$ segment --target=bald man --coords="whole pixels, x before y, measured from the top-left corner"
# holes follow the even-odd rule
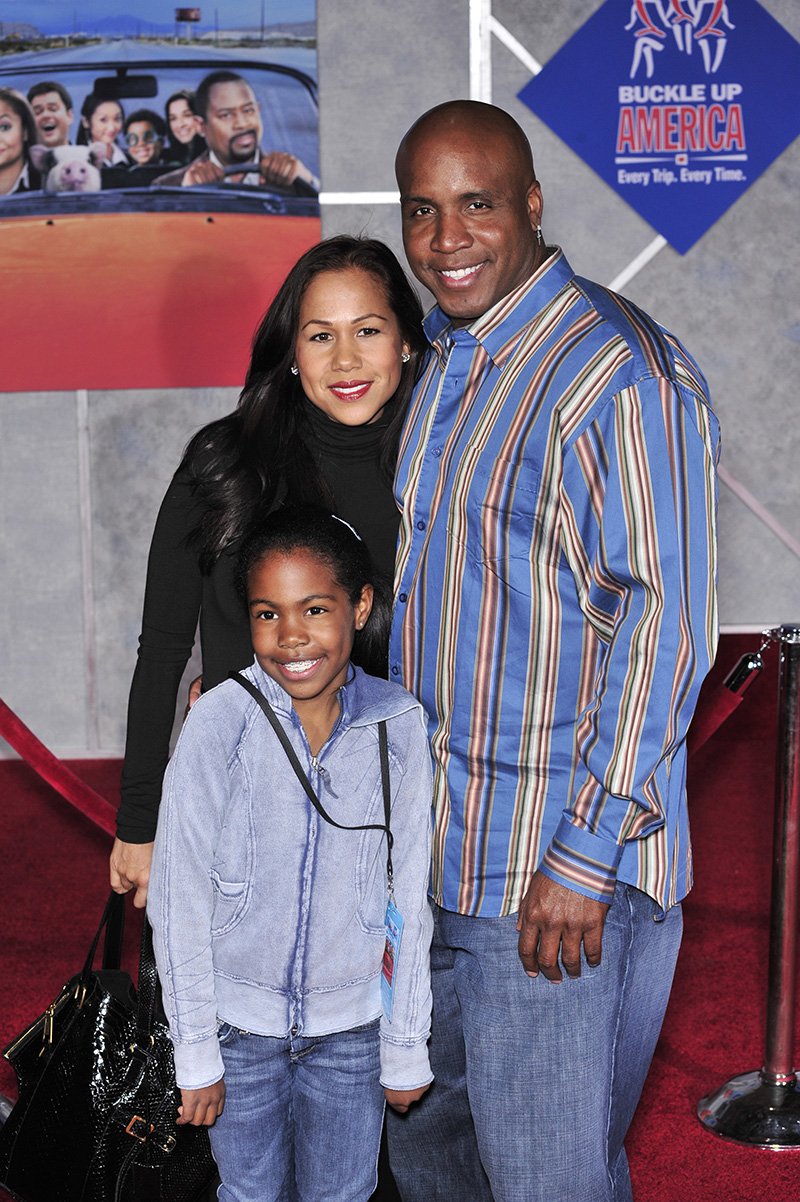
[[[402,511],[390,670],[426,707],[436,772],[432,893],[435,918],[433,1088],[405,1119],[390,1121],[391,1160],[404,1202],[629,1202],[631,1186],[623,1143],[658,1037],[680,942],[681,901],[692,881],[685,794],[686,732],[716,645],[716,472],[718,429],[700,370],[678,341],[630,302],[575,274],[560,248],[546,245],[541,228],[543,201],[527,139],[509,114],[491,106],[459,100],[430,110],[408,131],[396,156],[405,248],[412,270],[437,300],[424,325],[433,350],[413,399],[402,438],[396,488]]]

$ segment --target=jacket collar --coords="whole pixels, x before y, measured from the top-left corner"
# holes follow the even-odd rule
[[[356,727],[373,725],[380,721],[387,720],[413,709],[420,708],[419,703],[413,696],[400,686],[367,674],[359,667],[351,664],[348,679],[340,690],[340,701],[342,709],[340,725]],[[278,714],[290,720],[292,716],[292,700],[289,694],[261,668],[255,659],[253,663],[244,673],[259,689]]]

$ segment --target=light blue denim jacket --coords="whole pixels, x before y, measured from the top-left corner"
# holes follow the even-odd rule
[[[261,1035],[285,1037],[292,1033],[312,1037],[360,1026],[381,1016],[380,986],[387,893],[385,836],[379,831],[341,831],[323,820],[312,806],[256,700],[231,679],[201,697],[186,720],[165,778],[148,895],[148,910],[167,1015],[174,1045],[177,1082],[182,1088],[202,1088],[224,1075],[216,1031],[222,1021]],[[381,1084],[394,1089],[413,1089],[432,1080],[427,1051],[431,1011],[429,960],[432,920],[427,898],[431,815],[431,766],[424,711],[401,686],[366,675],[356,667],[340,692],[341,716],[315,762],[288,694],[255,663],[245,673],[273,705],[326,812],[342,825],[384,824],[377,723],[386,719],[390,762],[395,899],[405,923],[396,970],[392,1021],[381,1018]]]

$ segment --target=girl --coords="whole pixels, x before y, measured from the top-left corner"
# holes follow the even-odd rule
[[[102,166],[113,166],[128,163],[127,157],[117,142],[123,128],[124,112],[120,103],[113,99],[103,99],[92,92],[87,95],[81,107],[81,117],[77,137],[77,144],[82,145],[101,143],[106,151]]]
[[[245,545],[240,562],[240,587],[247,602],[255,661],[244,674],[256,696],[230,679],[199,700],[187,719],[167,774],[156,842],[148,906],[182,1099],[179,1122],[208,1126],[222,1181],[221,1202],[360,1202],[375,1189],[384,1098],[402,1112],[425,1092],[431,1079],[427,1051],[431,1007],[428,959],[432,920],[426,897],[430,833],[431,766],[424,717],[420,705],[402,687],[364,674],[349,661],[354,642],[382,643],[391,613],[364,545],[349,525],[319,508],[284,509],[268,518]],[[391,839],[386,838],[378,723],[387,724]],[[403,924],[399,945],[386,939],[387,882]],[[256,700],[263,694],[299,763],[293,771],[286,751]],[[394,985],[380,1012],[384,976]],[[322,808],[312,803],[299,777],[309,782]]]
[[[252,659],[248,628],[233,583],[236,554],[247,531],[281,502],[322,502],[359,528],[380,572],[392,577],[399,516],[391,489],[399,432],[426,343],[421,327],[422,309],[395,256],[382,242],[342,236],[318,244],[301,257],[281,287],[256,333],[247,380],[236,411],[202,429],[191,442],[162,504],[150,552],[138,662],[131,688],[118,834],[111,857],[111,885],[120,892],[136,888],[135,905],[144,905],[152,844],[179,683],[192,648],[199,616],[204,688],[211,688]],[[382,656],[365,668],[385,671]]]

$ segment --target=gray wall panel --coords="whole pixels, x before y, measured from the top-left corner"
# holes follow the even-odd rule
[[[87,746],[83,589],[76,400],[74,393],[0,394],[0,674],[0,696],[47,745],[78,749]],[[7,745],[0,739],[0,748],[7,752]]]
[[[401,0],[400,4],[382,0],[366,5],[349,0],[318,0],[317,26],[320,103],[321,178],[326,191],[381,190],[394,188],[393,162],[399,138],[418,113],[455,95],[468,95],[469,80],[469,32],[466,0]]]
[[[138,644],[147,554],[155,518],[164,492],[181,457],[186,441],[200,426],[234,408],[238,393],[231,389],[177,390],[95,393],[90,398],[91,461],[94,534],[95,649],[98,675],[97,692],[97,721],[100,747],[118,750],[123,746],[127,696]],[[188,679],[198,671],[198,661],[193,658]]]

